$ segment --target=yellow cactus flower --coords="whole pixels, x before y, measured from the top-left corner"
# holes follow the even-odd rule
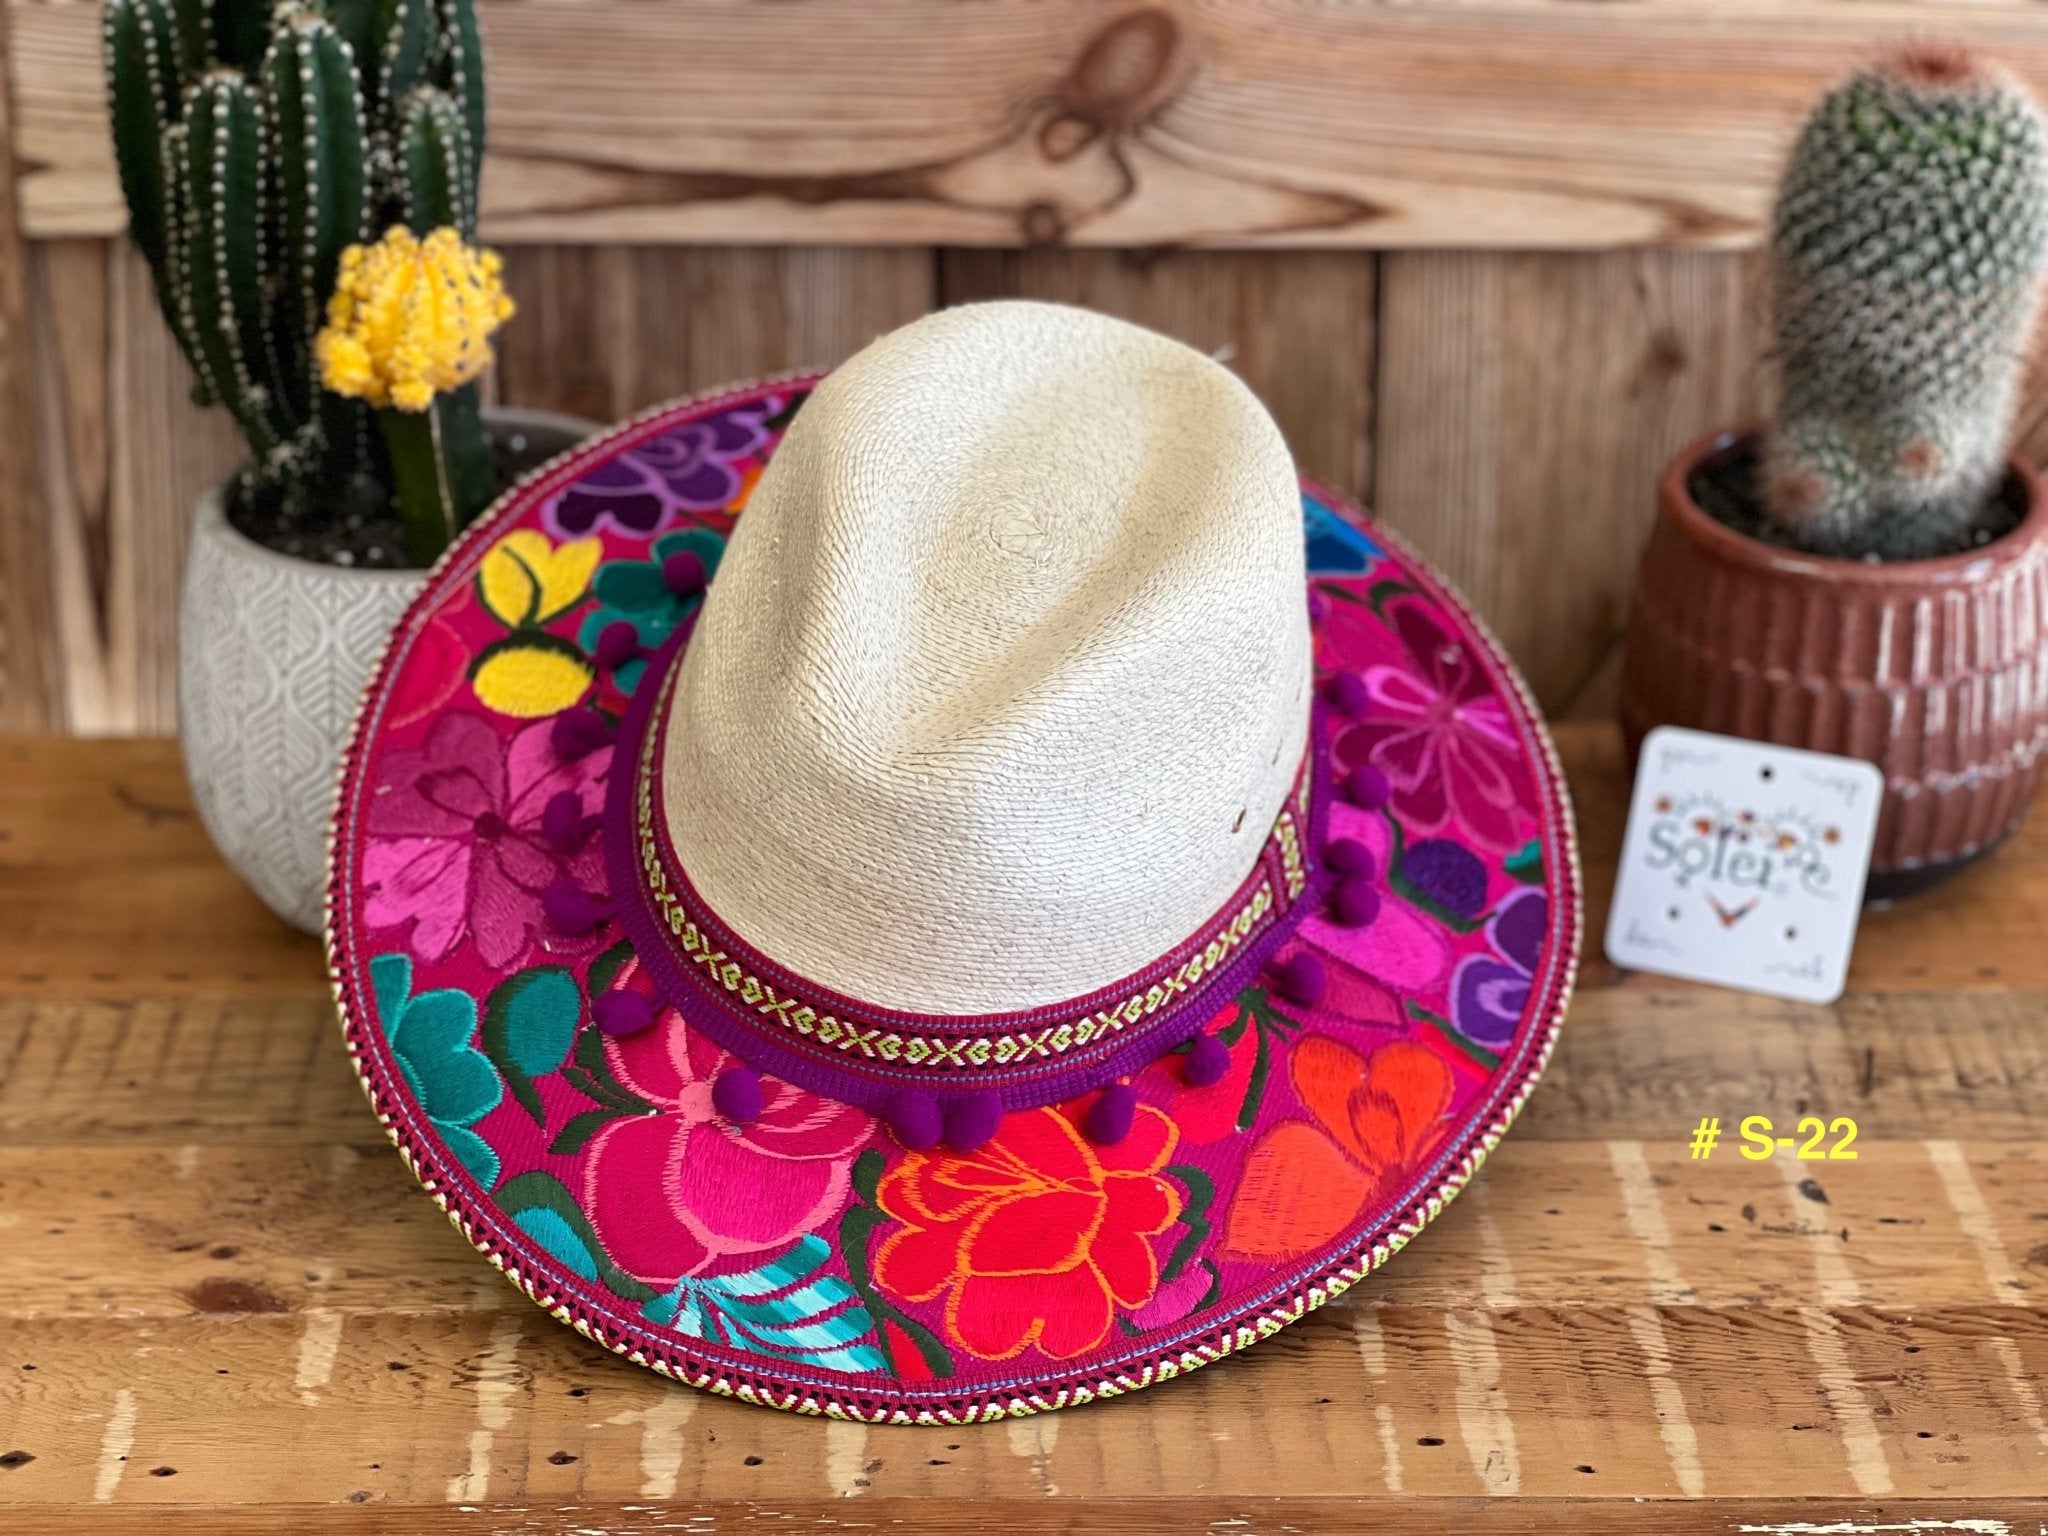
[[[515,309],[501,282],[502,260],[495,251],[467,246],[453,227],[439,227],[418,240],[404,225],[394,225],[373,245],[352,245],[343,252],[325,326],[315,340],[316,357],[324,384],[331,391],[406,412],[426,412],[436,395],[476,379],[491,363],[490,338]]]

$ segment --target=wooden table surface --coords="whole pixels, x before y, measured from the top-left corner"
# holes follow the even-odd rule
[[[1559,730],[1584,829],[1592,950],[1555,1059],[1512,1134],[1442,1221],[1375,1278],[1249,1353],[1133,1397],[981,1429],[885,1429],[791,1417],[690,1392],[622,1362],[540,1313],[464,1245],[386,1145],[343,1058],[316,944],[271,920],[210,853],[168,742],[0,741],[0,1532],[922,1530],[1271,1533],[1370,1529],[1575,1532],[1941,1530],[2036,1536],[2048,1516],[2048,997],[2048,819],[1940,892],[1865,922],[1849,994],[1833,1008],[1799,1006],[1617,972],[1596,955],[1626,787],[1613,733],[1581,724]],[[1857,1162],[1693,1160],[1685,1142],[1701,1116],[1854,1116]]]

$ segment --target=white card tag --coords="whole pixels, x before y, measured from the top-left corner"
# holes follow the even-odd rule
[[[1844,989],[1882,793],[1881,771],[1864,761],[1663,726],[1650,733],[1642,748],[1605,941],[1607,955],[1616,965],[1815,1003],[1833,1002]]]

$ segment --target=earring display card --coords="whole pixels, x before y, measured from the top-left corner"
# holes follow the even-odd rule
[[[1604,946],[1615,965],[1814,1003],[1833,1002],[1844,988],[1882,796],[1882,775],[1864,761],[1664,726],[1644,739]]]

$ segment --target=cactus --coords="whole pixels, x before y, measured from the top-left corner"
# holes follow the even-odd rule
[[[133,240],[151,268],[158,305],[197,379],[195,398],[227,408],[251,449],[240,489],[301,529],[347,510],[390,506],[401,478],[373,439],[371,406],[323,388],[315,348],[345,250],[401,222],[421,231],[449,224],[473,240],[484,129],[483,62],[473,0],[109,0],[105,12],[105,51],[114,147]],[[490,475],[473,384],[434,402],[444,462],[434,480],[464,489],[457,524],[488,500]]]
[[[1770,275],[1782,388],[1778,419],[1765,444],[1762,495],[1765,518],[1790,543],[1831,555],[1910,559],[1969,547],[2002,480],[2005,448],[2048,253],[2048,182],[2041,111],[2009,78],[1958,50],[1917,45],[1849,77],[1821,101],[1807,122],[1784,175],[1775,215]]]

